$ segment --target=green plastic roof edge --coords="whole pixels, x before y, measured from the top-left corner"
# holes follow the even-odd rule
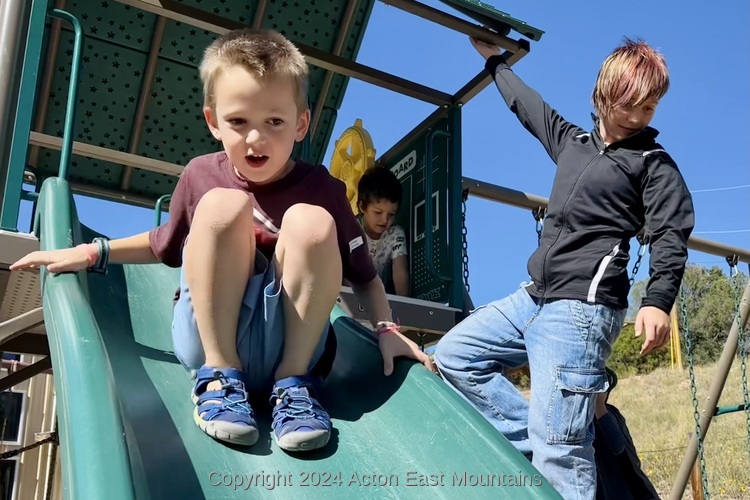
[[[499,10],[492,6],[479,0],[440,0],[441,2],[454,8],[463,14],[488,27],[503,34],[507,34],[512,29],[522,35],[535,41],[539,41],[545,32],[532,26],[525,22],[515,18],[504,12]]]

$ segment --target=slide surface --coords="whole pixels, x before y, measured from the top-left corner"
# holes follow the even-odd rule
[[[160,265],[113,265],[106,276],[88,273],[52,275],[43,272],[44,307],[56,385],[65,498],[154,499],[253,498],[403,498],[407,499],[506,498],[560,498],[525,459],[458,395],[418,363],[400,360],[392,377],[382,376],[382,361],[373,336],[337,309],[331,314],[337,338],[337,354],[331,374],[323,385],[321,401],[333,418],[334,432],[327,448],[303,454],[288,454],[274,445],[270,427],[270,407],[266,401],[253,402],[260,424],[260,441],[251,448],[235,448],[216,441],[202,433],[192,420],[191,379],[172,353],[171,332],[172,301],[180,272]],[[79,226],[66,182],[57,179],[46,180],[40,199],[39,229],[43,249],[61,248],[91,238],[91,232]]]

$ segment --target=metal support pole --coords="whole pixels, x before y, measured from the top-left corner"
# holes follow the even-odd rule
[[[26,332],[43,324],[44,322],[43,311],[40,307],[0,323],[0,348],[6,342]]]
[[[381,0],[382,3],[395,7],[440,25],[483,41],[497,45],[502,48],[514,52],[519,51],[519,42],[500,34],[424,4],[422,4],[414,0]]]
[[[705,441],[706,436],[738,348],[738,342],[739,324],[746,325],[750,314],[750,282],[746,287],[740,305],[739,323],[736,316],[733,323],[719,361],[716,374],[712,380],[701,411],[700,421],[701,435]],[[673,500],[680,500],[687,485],[691,470],[698,454],[697,445],[697,437],[694,432],[690,438],[686,451],[676,477],[674,485],[669,498]]]
[[[65,118],[63,130],[63,136],[58,175],[63,181],[67,179],[73,147],[73,140],[75,124],[75,114],[77,103],[77,90],[79,82],[80,63],[82,58],[81,55],[83,47],[83,29],[79,21],[76,17],[65,11],[58,9],[53,9],[49,14],[50,16],[67,21],[73,27],[75,35],[71,66],[69,86]]]
[[[252,25],[253,29],[258,29],[262,27],[262,23],[264,19],[267,6],[267,0],[259,0],[256,9]]]
[[[8,389],[52,368],[50,356],[49,356],[28,366],[1,379],[0,380],[0,392],[8,390]]]
[[[44,132],[45,125],[53,80],[55,62],[58,52],[62,26],[62,22],[59,18],[54,18],[51,23],[46,55],[41,80],[36,116],[34,122],[33,130],[40,132]],[[31,145],[28,164],[32,167],[38,167],[40,147]],[[54,9],[65,9],[65,0],[56,0]]]
[[[520,208],[532,210],[546,207],[548,202],[547,198],[538,195],[527,193],[463,176],[462,186],[469,191],[470,195]],[[692,236],[688,240],[689,249],[723,257],[731,255],[737,256],[738,261],[750,264],[750,250],[740,248]]]
[[[153,33],[150,47],[147,65],[143,79],[143,85],[141,89],[133,125],[133,131],[128,150],[129,154],[136,154],[142,133],[146,110],[151,91],[166,23],[166,18],[159,16],[156,23]],[[124,166],[120,188],[123,191],[129,191],[133,170],[133,166]]]
[[[19,83],[24,50],[26,43],[26,29],[29,13],[29,0],[13,0],[11,1],[0,1],[0,200],[4,201],[7,180],[11,172],[9,157],[15,121],[16,109],[18,103]]]
[[[452,95],[370,67],[363,65],[342,57],[338,57],[318,48],[294,40],[295,44],[303,54],[309,64],[388,89],[395,92],[436,105],[447,105],[452,103]],[[238,21],[219,16],[195,7],[171,0],[160,0],[162,7],[139,0],[115,0],[121,3],[131,5],[156,14],[219,34],[224,34],[234,29],[247,27]]]
[[[326,74],[318,96],[316,109],[311,121],[310,128],[310,138],[314,139],[321,118],[325,107],[325,102],[327,99],[334,74],[330,70]],[[339,33],[338,33],[332,53],[337,56],[340,56],[347,38],[350,26],[355,14],[358,0],[349,0],[344,15]]]
[[[449,215],[448,219],[451,260],[450,270],[453,279],[450,285],[450,305],[463,311],[465,308],[464,301],[469,292],[465,290],[463,265],[462,227],[461,219],[462,215],[463,190],[462,185],[462,125],[461,106],[456,106],[449,110],[450,124],[450,135],[447,152],[449,160],[448,166],[449,172],[448,198],[447,202]],[[431,205],[430,200],[426,201]]]
[[[2,47],[3,61],[0,65],[0,79],[9,76],[16,69],[14,77],[19,79],[17,90],[17,100],[9,99],[5,88],[0,88],[0,100],[6,99],[5,103],[17,102],[7,110],[10,116],[2,116],[2,120],[9,120],[0,124],[0,150],[0,199],[2,203],[0,210],[0,229],[17,232],[17,227],[24,173],[28,150],[28,136],[31,126],[32,110],[35,100],[47,11],[47,0],[15,0],[0,2],[0,10],[8,23],[0,24],[0,47]],[[12,32],[18,32],[25,42],[16,48],[21,51],[14,54],[5,44],[4,38]],[[16,20],[8,19],[7,9],[12,10],[21,5],[28,7],[30,3],[30,8],[24,9]],[[13,58],[12,65],[5,60],[5,56]],[[22,112],[14,112],[19,108]],[[6,70],[11,72],[6,76]],[[12,36],[8,41],[12,43]]]

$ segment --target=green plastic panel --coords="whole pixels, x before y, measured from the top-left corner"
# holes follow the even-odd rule
[[[525,22],[515,18],[508,14],[495,8],[491,5],[479,0],[439,0],[444,4],[449,5],[472,19],[497,31],[506,34],[512,29],[522,35],[535,41],[539,41],[545,32],[532,26]]]
[[[441,136],[435,137],[433,141],[432,176],[433,189],[432,198],[433,207],[432,262],[426,252],[425,211],[425,162],[426,140],[430,131],[423,131],[401,148],[387,152],[388,158],[393,158],[392,163],[382,165],[389,168],[401,181],[403,189],[402,207],[395,223],[404,228],[407,234],[408,252],[411,287],[410,297],[441,303],[450,303],[451,282],[438,278],[429,268],[430,264],[436,274],[448,277],[454,274],[449,246],[450,222],[448,207],[449,187],[449,170],[461,166],[452,164],[455,159],[449,149],[449,139]],[[451,132],[452,121],[447,114],[431,128]]]
[[[334,430],[330,444],[323,449],[303,454],[289,454],[277,448],[270,435],[270,408],[264,393],[254,403],[262,438],[251,448],[234,448],[210,439],[192,422],[191,377],[173,355],[171,336],[172,299],[179,280],[179,270],[159,265],[111,265],[108,274],[43,274],[44,313],[50,339],[61,438],[63,487],[66,498],[151,499],[196,498],[359,498],[450,499],[462,497],[494,499],[509,498],[543,499],[559,497],[530,463],[474,409],[438,377],[412,361],[398,360],[394,374],[385,378],[382,361],[374,336],[336,308],[331,315],[337,341],[337,354],[331,373],[321,388],[321,400],[333,418]],[[41,243],[44,249],[63,248],[88,239],[94,234],[78,225],[67,182],[51,178],[43,184],[40,213]]]
[[[135,132],[136,114],[140,93],[143,86],[157,16],[119,2],[103,0],[67,0],[66,9],[80,20],[84,28],[85,38],[75,134],[76,141],[127,152]],[[217,36],[213,33],[168,19],[159,49],[159,56],[147,101],[142,132],[133,153],[184,166],[193,157],[218,150],[220,146],[208,132],[202,114],[202,90],[197,69],[203,51]],[[348,0],[312,0],[306,1],[270,0],[267,4],[262,27],[282,32],[291,39],[330,52],[334,49]],[[314,110],[323,112],[316,133],[311,139],[308,161],[322,163],[349,79],[335,74],[324,101],[320,93],[327,72],[317,67],[311,67],[309,95]],[[39,96],[50,103],[42,132],[61,137],[68,84],[73,34],[64,24],[55,60],[50,96]],[[108,189],[119,189],[124,169],[120,165],[76,156],[71,164],[70,177],[72,181]],[[257,1],[187,0],[179,3],[234,21],[251,24],[257,7]],[[172,192],[176,178],[136,169],[131,178],[130,193],[155,198]],[[345,58],[352,59],[356,57],[375,0],[363,0],[358,2],[341,54]],[[57,174],[59,155],[56,151],[44,150],[40,156],[39,175],[46,177]],[[295,154],[302,154],[299,146]]]
[[[43,266],[40,271],[45,323],[50,350],[57,401],[57,415],[62,467],[61,474],[65,497],[69,499],[86,498],[106,498],[114,500],[130,500],[134,498],[130,463],[119,403],[115,397],[113,375],[95,318],[88,303],[85,273],[48,274]],[[40,250],[54,250],[69,247],[81,241],[81,232],[68,182],[53,177],[42,184],[35,221],[35,232],[40,237]]]

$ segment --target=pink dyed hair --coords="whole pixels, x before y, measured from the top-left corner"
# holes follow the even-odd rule
[[[664,56],[644,42],[625,38],[624,43],[615,49],[606,59],[601,66],[593,93],[592,100],[596,113],[600,117],[606,116],[613,108],[632,106],[637,106],[650,99],[660,100],[666,93],[669,87],[669,73]]]

